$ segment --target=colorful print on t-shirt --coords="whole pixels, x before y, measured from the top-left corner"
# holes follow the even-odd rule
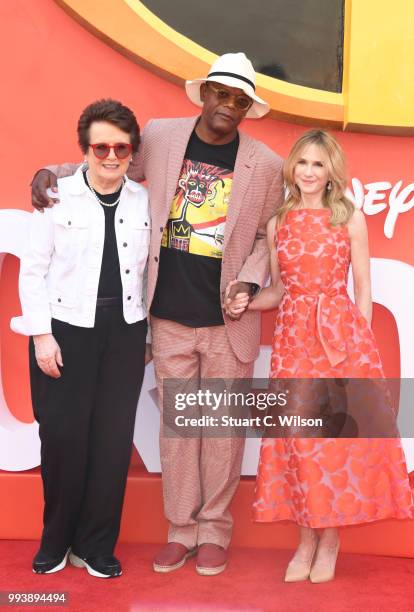
[[[225,225],[233,178],[233,171],[190,159],[184,159],[175,195],[173,199],[168,222],[162,237],[162,246],[188,253],[221,259],[223,246]]]

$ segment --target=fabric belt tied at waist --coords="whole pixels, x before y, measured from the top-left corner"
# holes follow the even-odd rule
[[[334,289],[323,292],[315,293],[307,292],[293,288],[288,291],[292,298],[301,297],[313,297],[316,301],[316,324],[317,336],[324,350],[330,364],[333,367],[345,360],[347,356],[345,340],[343,335],[342,324],[340,318],[334,328],[335,336],[333,339],[327,336],[324,332],[324,322],[325,326],[330,314],[330,303],[333,298],[340,296],[346,297],[348,295],[345,289],[340,290]]]

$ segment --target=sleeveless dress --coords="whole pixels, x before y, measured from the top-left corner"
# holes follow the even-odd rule
[[[270,378],[378,378],[384,376],[377,346],[372,332],[363,316],[348,296],[346,288],[350,261],[350,242],[347,226],[330,226],[330,209],[296,209],[288,212],[282,227],[277,230],[277,253],[282,280],[286,290],[278,310],[272,346]],[[369,522],[387,518],[413,518],[414,503],[401,442],[398,438],[337,438],[263,438],[261,448],[252,518],[260,523],[288,519],[306,527],[321,528]]]

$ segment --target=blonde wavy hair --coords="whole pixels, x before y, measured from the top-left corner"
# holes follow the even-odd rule
[[[301,200],[301,193],[299,187],[295,184],[294,173],[296,165],[306,147],[310,145],[317,145],[325,155],[328,172],[328,183],[324,193],[322,203],[324,207],[331,209],[330,223],[334,226],[348,223],[354,211],[354,204],[346,197],[345,192],[347,186],[345,158],[342,149],[336,140],[328,133],[322,130],[313,129],[302,135],[293,146],[284,164],[284,179],[288,192],[287,198],[276,214],[276,220],[278,228],[282,224],[286,215],[289,211],[299,207]]]

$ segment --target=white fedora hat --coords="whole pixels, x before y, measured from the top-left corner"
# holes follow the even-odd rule
[[[209,81],[214,81],[232,87],[242,89],[246,95],[250,97],[254,102],[247,112],[246,117],[251,118],[259,118],[265,115],[269,112],[269,105],[255,94],[256,75],[252,64],[243,52],[237,53],[228,53],[221,56],[215,61],[211,67],[207,77],[193,80],[187,80],[185,84],[186,92],[190,100],[198,106],[203,106],[200,96],[200,84]]]

